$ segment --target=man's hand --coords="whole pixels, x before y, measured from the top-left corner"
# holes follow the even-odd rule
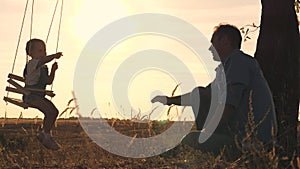
[[[151,101],[152,103],[159,102],[165,105],[167,104],[167,96],[155,96]]]

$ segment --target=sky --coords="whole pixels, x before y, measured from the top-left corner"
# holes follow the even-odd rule
[[[170,15],[185,21],[197,28],[205,37],[209,41],[214,27],[220,23],[229,23],[235,25],[239,28],[252,23],[259,25],[261,12],[260,0],[213,0],[209,1],[203,0],[190,0],[186,1],[178,0],[163,0],[159,1],[147,0],[132,0],[128,1],[124,0],[112,0],[108,1],[98,0],[65,0],[64,4],[61,31],[59,38],[59,42],[58,51],[63,52],[63,57],[57,60],[59,67],[57,71],[53,86],[53,89],[56,95],[52,100],[61,112],[66,108],[68,102],[72,97],[74,74],[77,62],[81,55],[83,50],[88,42],[99,30],[122,18],[138,14],[147,13],[156,13]],[[98,65],[94,83],[95,93],[95,97],[98,108],[101,107],[101,112],[105,112],[105,116],[133,117],[131,108],[143,112],[153,107],[149,101],[153,95],[153,91],[159,90],[161,93],[169,95],[178,83],[170,74],[153,69],[136,73],[130,83],[127,93],[130,101],[129,107],[125,105],[114,104],[114,99],[111,93],[111,86],[115,73],[123,62],[130,56],[141,51],[149,49],[156,49],[163,50],[178,56],[188,67],[196,80],[196,85],[207,85],[212,77],[208,77],[201,65],[192,56],[194,54],[179,42],[173,39],[162,36],[148,34],[128,38],[116,44],[106,56],[101,65]],[[1,56],[0,69],[0,96],[6,96],[5,88],[8,84],[6,81],[8,73],[11,73],[19,34],[26,1],[14,0],[0,0],[0,38],[1,36],[0,45]],[[37,0],[34,5],[32,35],[32,37],[45,40],[49,27],[56,1],[52,0]],[[14,73],[21,76],[26,61],[25,50],[25,44],[30,37],[30,24],[31,4],[29,4],[15,65]],[[23,109],[11,104],[6,105],[3,100],[0,104],[0,117],[4,117],[7,111],[7,117],[18,117],[22,111],[23,117],[43,117],[42,113],[32,109],[23,110]],[[56,14],[47,45],[47,53],[51,54],[56,52],[57,33],[59,16]],[[251,39],[242,44],[242,50],[253,56],[256,46],[258,31],[250,34]],[[189,91],[181,90],[177,90],[175,94],[180,94]],[[165,115],[158,114],[156,118],[163,118]],[[10,97],[21,97],[18,95],[14,95],[10,93]],[[48,64],[49,69],[52,63]],[[91,111],[95,108],[91,107]]]

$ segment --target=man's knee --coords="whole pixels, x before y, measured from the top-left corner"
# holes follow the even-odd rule
[[[197,130],[202,130],[206,119],[210,108],[210,101],[211,103],[210,96],[210,88],[200,87],[198,87],[193,89],[192,96],[194,100],[198,99],[199,101],[199,103],[193,105],[193,111],[195,115],[196,120]]]

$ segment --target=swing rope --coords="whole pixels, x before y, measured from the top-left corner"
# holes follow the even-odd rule
[[[17,45],[14,58],[11,72],[13,74],[15,66],[16,60],[18,53],[18,51],[22,35],[22,33],[24,25],[27,12],[27,11],[29,0],[27,0],[25,7],[22,21],[20,31],[19,33]],[[10,96],[9,95],[9,91],[7,91],[6,97]],[[6,105],[8,105],[7,101],[6,100]],[[9,86],[10,88],[10,83]],[[26,59],[27,61],[27,58]]]
[[[61,4],[60,15],[58,28],[57,37],[56,50],[56,54],[58,51],[59,42],[60,38],[61,26],[62,21],[63,11],[64,0],[61,0]],[[53,88],[53,82],[51,85],[51,91]],[[57,2],[58,4],[58,0],[57,0]],[[56,58],[55,61],[56,63]],[[55,10],[56,12],[56,9]]]
[[[58,31],[57,37],[56,52],[58,51],[59,42],[60,38],[61,27],[63,12],[64,0],[61,0],[61,4],[60,17]]]
[[[33,19],[34,9],[34,4],[35,0],[32,0],[31,14],[30,27],[30,39],[32,39],[33,25],[33,21],[34,17]],[[26,64],[27,64],[29,60],[29,56],[27,54],[26,56]]]
[[[12,73],[14,72],[15,64],[18,52],[20,42],[22,34],[23,29],[26,16],[28,4],[29,2],[29,0],[27,0],[24,11],[23,20],[22,18],[21,28],[19,33],[17,45],[14,58],[13,63],[12,69],[11,72]]]
[[[45,42],[46,44],[48,41],[48,40],[51,30],[52,26],[55,16],[58,4],[59,0],[57,0],[56,3],[52,17],[49,28]]]
[[[30,40],[32,38],[33,26],[33,21],[34,7],[34,2],[36,1],[32,0],[31,14],[31,18],[30,27]]]

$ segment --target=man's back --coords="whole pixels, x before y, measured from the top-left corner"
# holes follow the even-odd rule
[[[258,125],[256,129],[258,132],[258,138],[262,141],[269,142],[272,137],[271,133],[273,128],[276,134],[277,129],[276,118],[273,100],[271,92],[268,85],[256,60],[252,57],[244,53],[239,50],[235,50],[228,58],[224,65],[228,92],[227,90],[227,99],[226,103],[234,105],[237,109],[237,113],[238,129],[242,137],[245,136],[245,126],[248,121],[248,116],[251,109],[252,109],[255,124]]]

